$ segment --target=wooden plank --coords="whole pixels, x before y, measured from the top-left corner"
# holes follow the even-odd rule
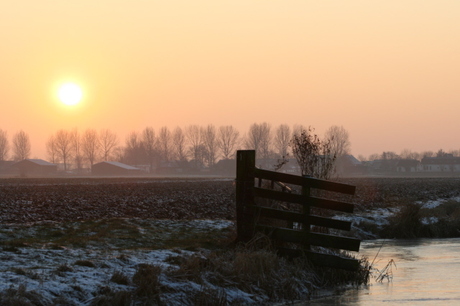
[[[254,206],[256,213],[259,213],[260,216],[301,223],[306,222],[304,214],[282,210],[271,208],[259,206]],[[347,230],[348,232],[351,228],[351,222],[322,217],[318,216],[310,215],[308,222],[313,225],[320,226],[342,230]]]
[[[320,208],[329,209],[342,212],[347,212],[352,213],[354,209],[354,204],[338,201],[325,199],[311,196],[307,197],[303,195],[287,193],[279,191],[260,188],[254,187],[253,191],[255,196],[286,202],[312,206]]]
[[[360,240],[354,238],[342,237],[332,235],[317,233],[306,233],[299,231],[290,229],[273,227],[262,225],[257,225],[256,229],[261,231],[275,239],[281,240],[286,242],[290,242],[303,244],[320,246],[330,248],[342,249],[352,251],[359,251],[360,244]]]
[[[355,271],[359,269],[359,260],[351,258],[344,257],[337,255],[330,254],[326,254],[315,252],[310,251],[306,252],[298,249],[294,250],[294,249],[278,248],[278,254],[282,256],[296,257],[307,256],[310,261],[315,265],[351,271]]]
[[[352,222],[322,217],[318,216],[310,215],[310,223],[313,225],[331,228],[342,230],[350,231]]]
[[[307,199],[309,205],[314,207],[333,210],[342,212],[353,213],[354,208],[354,204],[339,201],[324,199],[325,198],[314,197],[312,196]]]
[[[308,177],[304,177],[283,173],[255,168],[255,177],[269,180],[278,181],[290,184],[299,185],[308,185],[308,187],[337,192],[352,195],[354,195],[356,187],[352,185],[341,183],[334,182]]]
[[[293,203],[302,204],[306,202],[307,198],[301,195],[297,194],[287,193],[279,191],[267,189],[262,188],[254,187],[254,195],[257,196],[264,198],[267,198],[280,201]]]

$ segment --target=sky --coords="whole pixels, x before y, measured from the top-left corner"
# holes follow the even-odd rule
[[[406,148],[415,151],[460,150],[460,89],[460,2],[456,0],[315,1],[181,0],[156,1],[86,0],[73,1],[51,0],[17,0],[1,2],[0,10],[0,129],[6,130],[10,138],[21,129],[30,135],[32,146],[32,157],[46,158],[45,141],[59,129],[109,129],[117,134],[122,142],[128,133],[150,127],[200,125],[234,125],[243,135],[253,123],[269,122],[273,128],[281,124],[313,126],[320,135],[333,125],[343,126],[350,134],[351,154],[364,156],[385,151],[400,152]],[[83,89],[83,100],[75,106],[66,106],[59,101],[57,93],[59,86],[66,82],[75,82]]]

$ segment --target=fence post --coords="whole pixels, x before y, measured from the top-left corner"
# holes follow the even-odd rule
[[[254,218],[252,210],[249,206],[254,203],[253,195],[255,164],[255,150],[238,150],[237,153],[236,201],[237,232],[237,241],[247,242],[253,237],[254,231]]]
[[[305,250],[310,251],[311,249],[309,234],[310,234],[310,225],[311,227],[310,220],[310,214],[311,212],[310,205],[307,201],[302,207],[302,214],[304,214],[304,222],[302,225],[302,230],[305,234],[307,238],[306,239],[304,247]],[[310,196],[310,187],[307,185],[302,185],[302,189],[301,191],[302,195],[306,198]],[[302,177],[309,177],[311,176],[305,175]]]

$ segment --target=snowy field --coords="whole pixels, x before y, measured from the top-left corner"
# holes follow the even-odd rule
[[[0,253],[1,264],[0,273],[0,292],[3,292],[3,299],[7,296],[42,305],[95,305],[106,293],[133,291],[135,287],[130,281],[141,264],[160,266],[164,270],[175,269],[172,258],[207,252],[195,246],[205,244],[211,235],[217,240],[219,236],[225,239],[233,230],[233,222],[224,220],[169,221],[159,220],[122,220],[126,227],[137,228],[138,232],[135,238],[138,244],[149,246],[149,249],[141,248],[132,248],[136,242],[120,240],[120,233],[94,240],[85,240],[87,244],[84,248],[46,242],[44,236],[40,237],[40,232],[50,225],[0,225],[0,240],[16,241],[15,244],[5,245]],[[166,300],[166,304],[188,304],[184,296],[200,291],[202,286],[191,282],[175,281],[163,275],[160,279],[162,286],[170,288],[171,292]],[[240,301],[252,302],[247,293],[234,289],[228,289],[226,293],[227,297],[231,296]],[[125,276],[127,284],[120,284],[113,280],[115,274]],[[82,228],[74,227],[82,237],[98,233],[84,232]],[[168,249],[161,248],[165,242],[169,242],[168,248],[174,245],[179,246]],[[54,224],[53,228],[57,231],[61,225]],[[66,228],[59,230],[69,232],[70,224]]]

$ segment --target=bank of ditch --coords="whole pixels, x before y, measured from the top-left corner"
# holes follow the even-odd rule
[[[235,229],[233,221],[219,220],[196,220],[182,221],[135,219],[111,219],[106,220],[59,223],[12,224],[0,226],[0,257],[2,264],[0,271],[0,305],[134,305],[226,305],[268,304],[308,299],[320,288],[353,284],[357,286],[368,281],[368,262],[363,260],[362,269],[357,272],[348,272],[332,269],[313,267],[307,260],[300,258],[291,260],[277,256],[271,247],[269,241],[262,236],[244,245],[234,244]]]

